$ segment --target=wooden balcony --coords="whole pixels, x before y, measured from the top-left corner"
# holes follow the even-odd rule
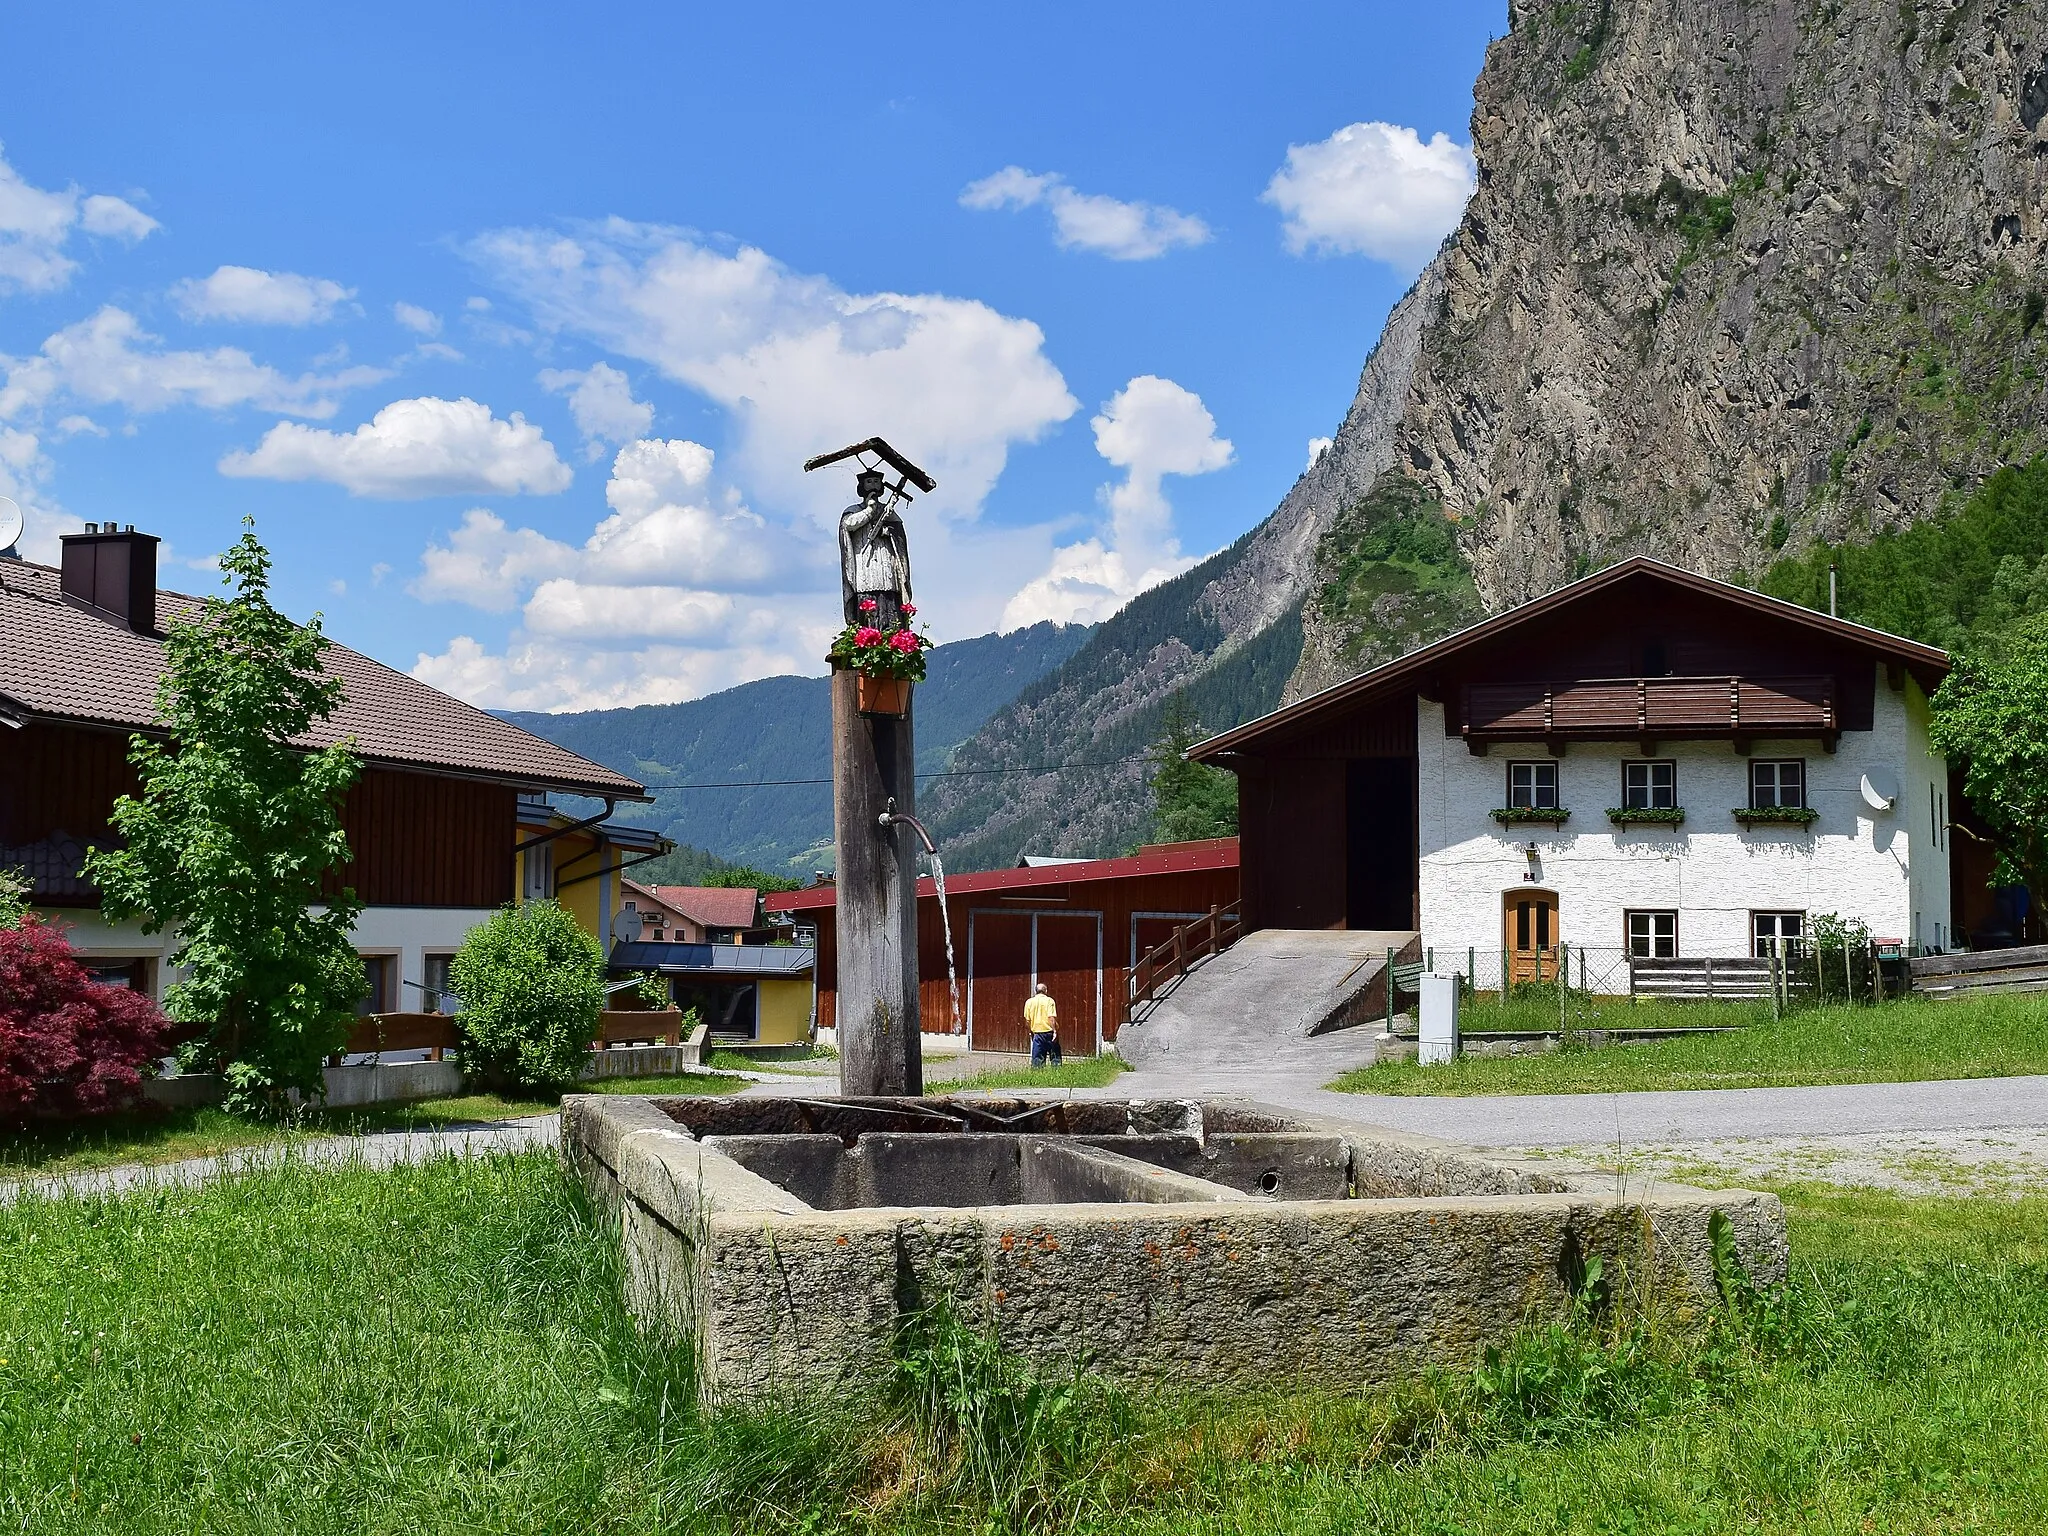
[[[1818,737],[1826,751],[1833,752],[1839,732],[1834,677],[1828,675],[1671,677],[1667,676],[1467,685],[1463,690],[1463,734],[1474,754],[1483,754],[1492,742],[1541,741],[1559,753],[1569,741],[1634,740],[1648,751],[1657,740],[1731,739],[1743,750],[1753,737]]]

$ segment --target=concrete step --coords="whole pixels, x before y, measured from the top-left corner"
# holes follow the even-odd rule
[[[1120,1031],[1116,1048],[1129,1062],[1143,1066],[1262,1061],[1276,1048],[1332,1030],[1376,1022],[1385,1018],[1385,967],[1389,949],[1402,961],[1419,955],[1419,935],[1408,931],[1347,931],[1264,929],[1253,933],[1189,971]]]

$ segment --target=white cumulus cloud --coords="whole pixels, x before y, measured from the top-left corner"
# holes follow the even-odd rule
[[[192,319],[289,326],[320,324],[332,319],[338,306],[354,297],[354,291],[332,280],[225,264],[203,279],[185,279],[171,286],[171,297],[183,314]]]
[[[253,450],[231,451],[218,462],[220,472],[231,477],[292,481],[321,480],[340,485],[354,495],[382,499],[406,499],[449,494],[555,494],[567,488],[573,476],[539,428],[514,411],[508,420],[494,417],[488,407],[466,397],[451,401],[432,396],[389,403],[353,432],[339,433],[282,421],[268,431]]]
[[[74,233],[135,241],[159,227],[157,221],[119,197],[104,194],[84,195],[75,187],[59,191],[37,188],[25,180],[0,153],[0,294],[12,291],[45,292],[65,286],[78,265],[65,250]]]
[[[1178,248],[1202,245],[1213,237],[1204,220],[1161,205],[1080,192],[1055,173],[1033,173],[1013,164],[970,184],[961,194],[960,205],[974,210],[1003,210],[1045,206],[1052,217],[1056,241],[1062,248],[1091,251],[1118,260],[1150,260]]]
[[[441,654],[422,654],[414,670],[423,679],[490,707],[566,708],[672,700],[775,672],[814,671],[836,623],[822,554],[747,508],[732,488],[719,485],[711,450],[688,440],[643,439],[627,444],[615,457],[606,495],[611,510],[577,546],[526,528],[512,528],[489,509],[472,509],[444,541],[428,545],[410,592],[427,601],[457,601],[491,611],[519,610],[518,624],[501,652],[468,636],[458,636]]]
[[[1330,437],[1317,436],[1309,438],[1307,448],[1307,462],[1304,470],[1313,469],[1322,456],[1332,448],[1334,439]]]
[[[1456,225],[1475,183],[1476,168],[1471,149],[1439,132],[1425,143],[1413,128],[1380,122],[1361,122],[1340,129],[1320,143],[1289,146],[1284,164],[1273,176],[1262,197],[1282,212],[1286,247],[1295,254],[1358,254],[1376,258],[1404,271],[1419,270]]]
[[[189,404],[212,409],[248,406],[316,419],[333,415],[339,393],[387,377],[380,368],[355,367],[324,375],[308,373],[293,378],[255,360],[244,350],[228,347],[204,351],[162,349],[161,339],[144,331],[131,313],[109,305],[49,337],[34,357],[0,360],[6,379],[0,386],[0,420],[16,419],[64,397],[97,405],[119,405],[137,415]]]
[[[823,277],[797,273],[756,248],[716,249],[681,231],[615,220],[572,236],[536,230],[502,230],[472,244],[472,257],[551,329],[573,331],[621,355],[642,359],[731,412],[738,432],[733,466],[753,495],[779,507],[803,508],[824,528],[840,506],[847,486],[828,476],[803,477],[800,463],[816,453],[880,433],[937,477],[939,491],[919,503],[919,516],[972,517],[1003,468],[1011,445],[1036,441],[1079,407],[1045,353],[1041,329],[976,301],[935,294],[850,293]]]
[[[396,321],[406,328],[424,337],[430,338],[439,334],[443,323],[440,316],[429,309],[402,301],[393,304],[393,314]]]
[[[1146,374],[1131,379],[1091,421],[1098,453],[1110,464],[1125,471],[1123,481],[1103,488],[1102,499],[1111,516],[1107,531],[1054,550],[1047,572],[1025,585],[1005,607],[1001,626],[1006,630],[1047,619],[1063,622],[1094,622],[1114,612],[1133,595],[1188,568],[1195,561],[1183,555],[1172,525],[1172,508],[1161,486],[1164,475],[1195,476],[1225,468],[1233,459],[1233,444],[1216,435],[1214,418],[1197,395],[1171,380]]]
[[[621,444],[643,437],[653,425],[653,406],[633,399],[630,381],[623,372],[601,361],[582,371],[549,369],[539,374],[539,382],[550,391],[568,395],[571,415],[586,442],[586,457],[593,461],[601,456],[607,444]]]

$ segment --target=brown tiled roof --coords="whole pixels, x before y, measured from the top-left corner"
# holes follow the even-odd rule
[[[651,887],[660,901],[667,907],[692,922],[707,928],[750,928],[754,926],[758,891],[748,888],[694,887],[669,885]]]
[[[346,697],[338,712],[308,735],[305,745],[319,748],[350,737],[365,760],[383,765],[504,780],[526,787],[626,799],[647,799],[642,785],[337,643],[325,652],[326,667],[343,682]],[[165,652],[161,637],[139,635],[62,599],[56,569],[10,560],[0,562],[0,709],[34,718],[145,731],[157,727],[155,698]],[[199,598],[159,591],[156,616],[160,627],[201,608]]]

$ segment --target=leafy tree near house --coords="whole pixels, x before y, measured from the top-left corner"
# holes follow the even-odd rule
[[[0,930],[9,930],[18,927],[27,912],[27,899],[31,886],[27,878],[17,870],[0,868]]]
[[[1966,762],[1965,793],[1997,838],[1996,881],[2025,885],[2037,907],[2048,895],[2048,612],[2022,620],[1999,637],[1996,646],[1962,653],[1934,697],[1930,733],[1933,746],[1952,762]]]
[[[93,850],[85,866],[111,919],[139,918],[146,933],[172,928],[179,940],[171,961],[186,974],[166,992],[166,1012],[201,1032],[184,1050],[192,1064],[221,1071],[230,1081],[229,1107],[246,1112],[280,1109],[286,1089],[319,1092],[323,1059],[342,1046],[367,981],[350,936],[361,906],[352,890],[323,894],[323,879],[349,856],[339,812],[360,765],[346,742],[313,752],[295,744],[340,706],[343,687],[320,664],[326,641],[317,618],[301,627],[269,603],[270,556],[245,520],[245,533],[219,562],[233,595],[209,598],[199,613],[169,626],[157,708],[168,742],[133,736],[129,755],[143,792],[117,800],[111,819],[126,847]]]
[[[596,940],[553,900],[532,900],[502,909],[469,933],[450,967],[450,984],[463,1005],[454,1018],[461,1035],[465,1075],[493,1087],[558,1088],[576,1081],[586,1061],[605,1001],[604,959]]]
[[[1177,842],[1236,835],[1238,828],[1237,787],[1234,774],[1184,759],[1184,752],[1207,735],[1184,696],[1177,694],[1167,703],[1162,720],[1162,729],[1148,756],[1153,766],[1152,787],[1155,802],[1154,837],[1159,842]]]

